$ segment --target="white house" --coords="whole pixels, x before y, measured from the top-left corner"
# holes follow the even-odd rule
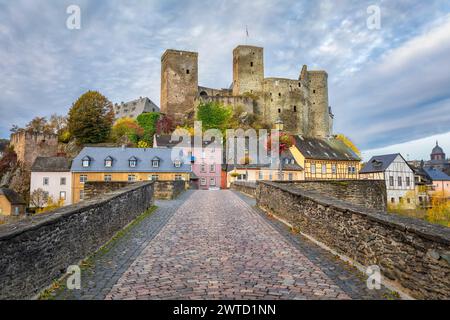
[[[360,179],[366,179],[385,180],[386,184],[388,204],[403,204],[405,208],[413,209],[416,205],[414,171],[400,154],[391,154],[372,157],[360,172]]]
[[[70,167],[71,169],[71,160],[61,157],[37,157],[31,169],[30,195],[37,189],[41,189],[56,202],[59,201],[63,201],[64,205],[68,205],[72,204],[72,181]]]

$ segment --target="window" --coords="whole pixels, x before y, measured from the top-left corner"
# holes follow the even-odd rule
[[[85,196],[85,191],[84,190],[80,190],[79,200],[80,198],[80,200],[84,200]]]
[[[60,194],[60,200],[66,200],[66,192],[65,191],[61,191]]]
[[[263,180],[263,173],[264,172],[260,171],[258,173],[258,180]]]
[[[105,167],[110,168],[108,167],[112,167],[112,158],[109,157],[105,159]]]
[[[175,181],[182,181],[183,179],[181,175],[175,175]]]
[[[293,108],[294,112],[297,112],[297,106],[294,106]]]
[[[158,181],[159,180],[159,176],[157,175],[152,175],[151,178],[152,181]]]
[[[332,164],[331,168],[332,170],[332,174],[336,174],[337,173],[336,164]]]
[[[112,176],[110,175],[104,175],[104,181],[107,182],[111,182],[112,180]]]
[[[204,173],[206,172],[206,166],[207,165],[203,164],[201,166],[201,172]]]
[[[43,184],[44,186],[48,186],[49,184],[49,178],[48,177],[44,177],[43,180]]]
[[[399,203],[401,203],[402,205],[403,201],[403,197],[399,197]]]
[[[245,181],[247,180],[247,175],[245,174],[241,174],[238,176],[238,180]]]
[[[251,61],[250,66],[253,67],[254,65],[253,61],[252,63]]]
[[[394,177],[393,176],[389,176],[389,186],[392,187],[394,186]]]
[[[398,186],[402,186],[402,177],[398,177]]]
[[[215,173],[216,171],[216,166],[213,164],[211,164],[210,167],[210,171],[211,173]]]
[[[80,183],[84,183],[88,181],[88,179],[87,175],[80,175]]]
[[[174,165],[176,168],[180,168],[182,163],[181,162],[180,160],[176,160],[174,163]]]
[[[292,181],[293,179],[293,173],[289,173],[288,176],[289,181]]]
[[[201,178],[201,183],[200,181],[201,185],[202,186],[206,186],[207,183],[206,178]]]
[[[406,186],[408,186],[409,188],[410,184],[410,177],[406,177]]]
[[[280,97],[283,95],[280,93],[277,95]]]
[[[281,109],[278,109],[278,113],[281,113]]]
[[[214,178],[210,178],[210,186],[216,186],[216,179]]]
[[[186,71],[186,74],[190,74],[190,70],[188,68]]]
[[[269,177],[270,182],[273,178],[272,173],[270,173],[269,176]]]
[[[90,165],[91,159],[88,157],[84,157],[82,160],[82,166],[85,167],[89,167]]]
[[[316,173],[316,165],[315,164],[311,164],[311,173],[314,174]]]
[[[60,180],[60,185],[66,185],[66,178],[65,177],[61,177]]]
[[[313,93],[316,93],[316,90],[313,90]]]
[[[137,166],[137,159],[134,157],[133,157],[129,159],[129,167],[134,168]]]
[[[152,167],[157,168],[159,167],[159,160],[155,160],[157,159],[153,160],[152,161]]]
[[[410,204],[411,203],[411,199],[409,198],[407,198],[407,203]]]
[[[327,172],[327,168],[326,164],[322,164],[322,174],[326,174]]]
[[[136,181],[136,176],[134,175],[128,175],[128,180],[129,182],[133,182]]]
[[[395,203],[395,198],[392,197],[391,199],[391,203]]]
[[[14,213],[16,216],[20,214],[19,206],[18,208],[17,205],[14,209]]]

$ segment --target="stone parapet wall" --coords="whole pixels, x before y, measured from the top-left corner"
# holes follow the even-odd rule
[[[118,181],[105,182],[103,181],[89,181],[84,183],[85,200],[96,198],[110,192],[125,188],[135,183],[136,182]]]
[[[339,199],[353,204],[362,206],[366,208],[386,211],[387,207],[387,202],[386,185],[384,180],[328,180],[316,181],[296,181],[292,184],[297,188],[308,191],[315,191],[337,199]]]
[[[247,182],[243,182],[239,181],[240,182],[233,182],[230,186],[231,189],[234,190],[241,192],[249,196],[254,198],[256,197],[257,185],[256,183]]]
[[[155,199],[169,200],[174,199],[186,189],[186,182],[181,180],[179,181],[155,181]]]
[[[421,299],[450,299],[450,229],[437,225],[433,225],[421,220],[393,215],[385,212],[367,209],[311,191],[306,191],[293,185],[270,182],[258,182],[257,205],[262,209],[275,215],[291,224],[301,232],[315,239],[341,254],[364,266],[378,265],[383,276],[402,288],[413,297]]]
[[[118,232],[153,205],[153,182],[140,182],[94,199],[58,209],[47,214],[43,214],[14,224],[0,226],[0,299],[22,299],[31,298],[64,274],[70,265],[74,265],[96,251],[105,244]]]

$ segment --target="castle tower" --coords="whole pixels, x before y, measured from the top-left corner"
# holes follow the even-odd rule
[[[310,99],[311,103],[309,113],[309,135],[311,136],[324,138],[331,135],[331,118],[328,101],[328,74],[324,71],[308,71],[308,80]]]
[[[22,131],[17,133],[12,134],[10,138],[10,146],[14,148],[14,150],[17,155],[17,159],[20,164],[26,169],[30,169],[32,165],[37,157],[52,157],[58,155],[58,136],[55,134],[33,134]]]
[[[192,120],[195,114],[194,106],[194,102],[198,93],[198,53],[194,52],[181,51],[177,50],[166,50],[161,59],[161,112],[172,117],[176,124],[181,124],[188,120]]]
[[[252,46],[241,46],[236,47],[233,51],[233,95],[238,96],[247,93],[253,93],[262,92],[263,88],[264,74],[264,65],[263,48]]]

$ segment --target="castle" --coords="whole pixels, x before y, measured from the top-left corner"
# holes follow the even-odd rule
[[[297,79],[273,78],[265,78],[264,71],[264,49],[260,47],[241,45],[233,49],[233,82],[229,89],[217,89],[198,86],[198,53],[175,50],[166,50],[161,59],[161,112],[173,117],[178,124],[194,119],[196,106],[202,102],[217,102],[236,107],[241,106],[243,111],[261,116],[264,122],[274,125],[279,120],[283,121],[285,131],[294,134],[301,134],[307,136],[325,138],[332,134],[333,117],[328,102],[328,74],[324,71],[308,71],[307,66],[303,66]]]

